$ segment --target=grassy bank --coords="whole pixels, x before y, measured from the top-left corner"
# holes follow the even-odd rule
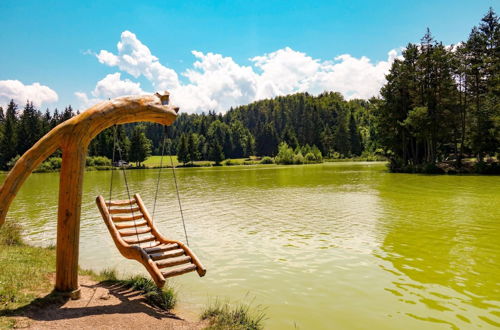
[[[219,330],[226,329],[249,330],[259,330],[264,328],[263,324],[265,317],[264,311],[260,308],[254,308],[248,304],[231,304],[228,302],[222,302],[218,300],[208,306],[201,315],[201,319],[209,322],[207,329]]]
[[[46,248],[30,246],[24,243],[21,238],[21,227],[11,222],[7,222],[0,229],[0,328],[10,328],[15,327],[15,320],[8,316],[22,315],[22,308],[33,303],[39,305],[59,301],[63,298],[55,293],[47,294],[52,291],[53,283],[52,279],[55,272],[56,250],[52,247]],[[80,275],[89,275],[93,280],[111,285],[119,285],[141,292],[150,304],[165,310],[173,308],[176,302],[176,295],[172,288],[167,287],[159,290],[151,279],[140,276],[123,279],[118,278],[115,271],[104,271],[98,274],[91,271],[81,270]]]
[[[50,277],[55,271],[55,249],[34,247],[24,244],[21,239],[21,228],[15,224],[7,222],[0,229],[0,328],[10,327],[14,326],[14,320],[5,317],[12,314],[12,311],[28,304],[42,294],[51,291],[52,284]]]

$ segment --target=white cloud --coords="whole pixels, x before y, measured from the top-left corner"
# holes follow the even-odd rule
[[[80,102],[80,106],[87,107],[91,106],[103,100],[122,96],[131,95],[144,94],[144,92],[141,88],[139,83],[135,83],[128,79],[121,80],[121,73],[118,72],[113,74],[109,74],[104,78],[97,82],[95,89],[90,94],[94,97],[89,97],[85,92],[75,92],[75,95]]]
[[[30,85],[26,85],[18,80],[0,80],[0,105],[5,106],[12,99],[18,104],[23,105],[28,100],[38,107],[45,103],[52,103],[58,101],[58,94],[53,90],[47,86],[41,85],[40,83],[36,82]]]
[[[117,45],[118,54],[117,55],[105,50],[101,50],[96,56],[100,62],[109,66],[118,66],[119,69],[128,73],[136,78],[142,75],[152,82],[154,87],[159,90],[164,89],[171,89],[178,86],[179,83],[177,73],[173,70],[164,66],[159,62],[157,57],[152,54],[147,46],[137,39],[136,35],[129,31],[124,31],[121,35],[121,39]]]
[[[249,66],[237,64],[232,58],[217,54],[191,51],[196,60],[191,68],[181,74],[187,78],[188,82],[184,84],[180,82],[175,71],[162,65],[146,46],[132,32],[124,31],[117,45],[117,54],[102,49],[96,56],[101,63],[118,68],[136,78],[142,76],[150,81],[154,90],[170,90],[174,103],[180,106],[183,111],[190,112],[214,110],[225,111],[230,107],[244,104],[261,99],[297,92],[306,92],[317,94],[326,91],[336,91],[342,93],[347,99],[376,97],[385,82],[385,76],[397,55],[397,50],[391,50],[388,54],[387,60],[374,63],[366,57],[357,58],[345,53],[330,60],[315,59],[306,54],[287,47],[274,52],[251,58]],[[117,85],[124,84],[123,88],[132,91],[141,89],[130,80],[121,81],[119,76],[114,78]],[[100,85],[109,75],[105,79],[101,80],[92,94],[96,97],[101,97]],[[111,88],[105,87],[107,95],[119,94],[109,92]]]

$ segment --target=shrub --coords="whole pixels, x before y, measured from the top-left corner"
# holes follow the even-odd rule
[[[308,163],[314,163],[316,162],[316,158],[314,154],[311,152],[310,152],[306,154],[305,158],[305,162]]]
[[[20,155],[18,155],[12,158],[12,159],[8,161],[6,165],[9,170],[12,169],[12,168],[16,163],[19,159],[20,157]]]
[[[62,158],[60,157],[52,157],[47,160],[47,161],[50,165],[53,170],[58,169],[60,169],[62,165]]]
[[[304,156],[300,152],[296,154],[293,157],[293,164],[304,164],[305,162]]]
[[[94,166],[111,166],[111,160],[108,158],[104,156],[96,156],[94,157],[93,158]]]
[[[317,146],[315,144],[312,148],[312,152],[315,158],[316,163],[317,162],[321,162],[323,161],[323,157],[321,152]]]
[[[293,164],[294,158],[294,153],[293,149],[288,146],[286,142],[282,142],[279,146],[277,155],[275,158],[275,163],[278,164],[285,164],[283,165]]]
[[[274,162],[272,158],[267,156],[265,157],[263,157],[260,162],[262,164],[273,164]]]

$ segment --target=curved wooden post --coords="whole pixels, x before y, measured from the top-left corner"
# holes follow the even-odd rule
[[[0,189],[0,226],[4,223],[10,205],[23,183],[35,168],[57,149],[62,148],[62,165],[60,173],[59,202],[58,207],[56,284],[54,289],[64,292],[70,292],[73,298],[79,298],[78,273],[79,239],[83,176],[88,145],[95,136],[105,129],[115,124],[120,124],[144,121],[154,122],[165,125],[170,125],[175,121],[179,108],[168,105],[169,93],[161,94],[123,97],[100,103],[57,126],[43,137],[19,159],[9,173]]]

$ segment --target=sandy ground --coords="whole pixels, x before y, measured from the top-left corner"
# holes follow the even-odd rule
[[[204,324],[196,320],[186,320],[174,310],[166,312],[148,305],[140,293],[118,286],[106,286],[98,283],[85,276],[80,276],[81,296],[80,300],[71,300],[49,303],[33,303],[23,309],[22,316],[16,316],[16,328],[43,329],[202,329]]]

